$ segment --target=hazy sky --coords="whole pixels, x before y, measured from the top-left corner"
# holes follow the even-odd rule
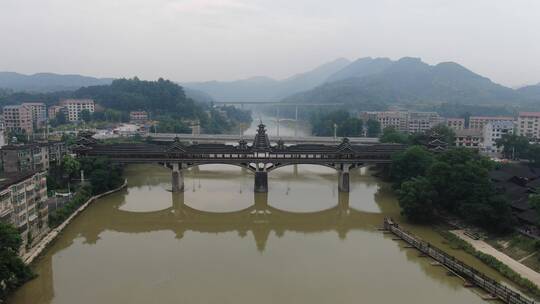
[[[420,57],[427,62],[455,61],[502,84],[513,86],[540,82],[540,0],[534,0],[267,0],[0,0],[0,70],[28,73],[42,72],[75,73],[96,76],[156,78],[161,76],[179,81],[202,80],[231,80],[256,75],[264,75],[281,78],[303,71],[339,57],[354,59],[365,56],[399,58],[405,56]]]

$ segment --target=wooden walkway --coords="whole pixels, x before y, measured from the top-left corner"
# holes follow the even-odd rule
[[[409,232],[400,227],[399,225],[388,218],[384,219],[384,229],[392,233],[399,238],[418,250],[424,255],[432,258],[437,262],[451,271],[467,280],[467,284],[476,286],[484,290],[495,298],[499,299],[505,303],[514,304],[534,304],[535,302],[525,297],[519,293],[499,283],[473,268],[467,265],[427,242],[421,240]]]

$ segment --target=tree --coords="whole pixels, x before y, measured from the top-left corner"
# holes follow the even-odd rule
[[[393,127],[388,127],[383,130],[383,133],[380,138],[380,142],[385,143],[395,143],[406,144],[409,142],[409,138],[408,134],[403,133],[398,131],[398,130]]]
[[[369,119],[367,122],[367,136],[370,137],[378,137],[381,131],[381,126],[379,122],[375,120]]]
[[[70,155],[65,155],[62,160],[62,169],[64,173],[68,176],[68,179],[71,179],[74,175],[78,173],[80,169],[80,165],[79,161],[72,156]]]
[[[34,275],[30,268],[26,265],[23,262],[18,255],[19,248],[21,247],[22,241],[18,231],[13,227],[2,222],[0,222],[0,303],[7,297],[7,295],[25,282],[32,278]]]
[[[80,111],[79,115],[81,119],[82,120],[87,123],[91,121],[92,117],[92,116],[91,112],[87,109],[83,109],[85,110]]]
[[[528,151],[529,147],[529,141],[526,137],[513,134],[504,134],[501,138],[496,141],[497,148],[504,147],[502,152],[505,157],[509,159],[520,159],[527,156]]]
[[[540,166],[540,144],[532,144],[534,145],[530,145],[527,151],[527,159],[531,161],[535,166]]]
[[[434,160],[433,155],[423,147],[419,146],[413,146],[402,152],[394,155],[390,171],[390,175],[396,188],[399,188],[403,182],[416,177],[424,176]]]
[[[413,222],[424,223],[430,222],[434,220],[436,210],[435,205],[436,193],[428,179],[424,177],[418,177],[408,181],[405,181],[398,192],[399,198],[399,204],[402,210],[401,213]]]
[[[363,124],[362,120],[352,117],[350,117],[344,121],[340,122],[338,125],[338,135],[341,136],[347,137],[347,136],[351,137],[352,136],[359,136],[362,134]]]

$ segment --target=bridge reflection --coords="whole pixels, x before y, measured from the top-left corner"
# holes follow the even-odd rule
[[[244,237],[252,234],[258,251],[265,251],[269,235],[273,231],[277,237],[283,236],[287,231],[305,233],[317,233],[327,231],[335,231],[340,238],[344,239],[349,231],[354,229],[371,230],[380,225],[383,218],[383,214],[358,211],[349,207],[349,193],[339,193],[337,205],[329,209],[316,212],[304,213],[280,210],[269,205],[267,193],[254,193],[254,205],[240,211],[218,213],[198,210],[188,206],[184,201],[184,193],[171,193],[172,207],[163,210],[151,212],[132,212],[119,209],[123,199],[113,198],[114,203],[106,218],[93,218],[93,227],[100,228],[84,230],[81,235],[90,243],[95,243],[103,231],[108,230],[125,233],[139,233],[155,231],[170,230],[174,232],[177,239],[182,239],[187,232],[216,233],[237,232],[239,236]],[[119,193],[115,195],[126,195],[126,193]]]

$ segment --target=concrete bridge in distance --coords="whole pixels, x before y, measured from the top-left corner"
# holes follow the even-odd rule
[[[237,145],[223,144],[200,144],[184,145],[177,136],[172,143],[145,143],[99,144],[89,133],[82,134],[73,150],[80,156],[93,157],[106,157],[115,162],[124,163],[158,163],[163,164],[172,169],[172,186],[173,192],[182,192],[184,188],[183,170],[188,168],[206,164],[225,164],[238,166],[255,173],[254,192],[268,193],[268,172],[289,165],[308,164],[325,166],[335,169],[339,174],[338,182],[340,191],[349,193],[349,173],[351,169],[371,164],[384,165],[390,164],[394,153],[405,150],[406,145],[373,143],[369,144],[351,144],[348,138],[343,138],[339,144],[306,144],[286,145],[283,140],[278,140],[277,145],[272,145],[266,132],[265,125],[261,123],[251,145],[242,139]]]

